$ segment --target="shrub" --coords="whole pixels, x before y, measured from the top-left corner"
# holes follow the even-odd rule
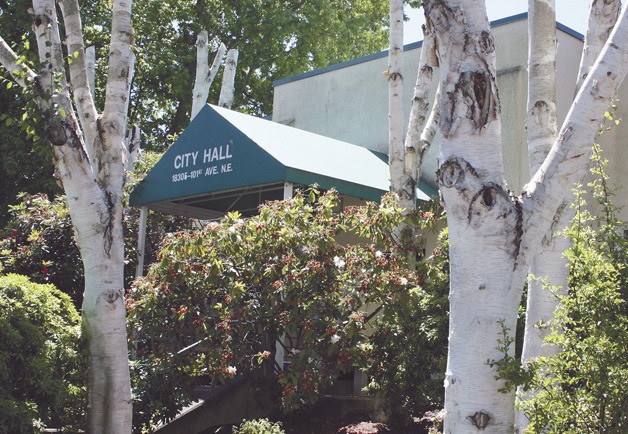
[[[616,217],[618,209],[612,203],[613,193],[608,186],[608,179],[604,172],[605,161],[595,151],[593,173],[597,178],[589,184],[594,201],[593,212],[586,207],[585,192],[578,189],[575,204],[576,216],[566,232],[574,245],[566,252],[570,267],[569,294],[560,298],[560,306],[552,323],[553,331],[547,341],[560,347],[562,351],[554,356],[539,359],[531,365],[535,372],[532,388],[538,390],[536,396],[523,405],[530,420],[528,432],[570,433],[597,432],[622,433],[628,431],[628,401],[625,388],[628,383],[628,241],[623,235],[627,225]]]
[[[79,317],[69,297],[51,286],[33,283],[27,277],[12,274],[0,277],[0,373],[0,433],[32,433],[40,427],[51,426],[57,428],[82,426],[85,406],[85,361],[79,347]]]
[[[411,422],[411,418],[442,408],[444,396],[443,382],[445,377],[446,361],[448,345],[448,306],[449,272],[447,228],[439,236],[437,247],[427,259],[419,264],[418,268],[421,279],[421,285],[395,295],[377,320],[371,344],[372,352],[369,359],[367,372],[371,380],[368,389],[377,395],[379,408],[387,418],[398,423]]]
[[[223,381],[238,373],[277,373],[284,410],[294,409],[314,402],[320,393],[340,375],[356,367],[365,367],[373,349],[368,337],[374,315],[370,307],[385,311],[403,302],[405,294],[412,294],[412,302],[419,302],[425,294],[419,287],[419,275],[406,267],[405,255],[387,254],[396,250],[392,231],[404,217],[391,199],[339,211],[339,198],[336,192],[321,194],[311,190],[288,201],[267,203],[260,208],[259,214],[244,221],[234,213],[197,231],[183,231],[170,236],[147,277],[137,281],[128,298],[130,328],[137,330],[138,364],[142,369],[134,374],[136,384],[153,384],[157,389],[138,391],[141,400],[135,408],[143,413],[147,425],[166,419],[159,411],[151,421],[146,405],[158,398],[168,412],[182,407],[183,395],[163,395],[158,381],[149,380],[151,366],[155,376],[161,376],[164,367],[179,375]],[[287,335],[286,368],[275,363],[276,341]],[[337,241],[348,234],[362,237],[362,243],[347,245]]]
[[[21,194],[17,204],[9,207],[10,220],[1,232],[0,247],[0,267],[4,272],[26,275],[35,282],[53,284],[62,291],[71,296],[77,308],[81,307],[84,288],[84,279],[83,266],[79,249],[75,241],[73,226],[64,195],[51,200],[44,194],[33,195]],[[145,257],[148,263],[155,260],[162,239],[167,233],[180,230],[188,220],[180,217],[151,213],[148,218]],[[129,283],[134,279],[137,265],[137,242],[139,222],[139,209],[127,209],[124,216],[125,231],[125,282]],[[130,184],[136,184],[142,173],[146,172],[156,160],[156,154],[149,154],[138,163],[136,172],[130,178]]]
[[[273,423],[267,419],[256,419],[258,420],[245,421],[238,427],[233,427],[233,434],[285,434],[285,433],[280,422]]]
[[[19,195],[19,204],[9,207],[10,220],[4,230],[4,238],[0,240],[0,262],[4,272],[26,275],[35,283],[51,283],[71,297],[77,307],[81,304],[84,282],[82,263],[79,251],[74,240],[73,227],[64,197],[58,197],[51,201],[43,194],[37,195]]]

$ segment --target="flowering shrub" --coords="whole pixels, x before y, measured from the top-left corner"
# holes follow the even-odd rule
[[[361,207],[351,207],[341,211],[338,194],[310,191],[289,201],[266,203],[257,215],[244,221],[232,213],[218,223],[211,223],[201,230],[179,232],[168,237],[156,263],[145,278],[137,280],[127,299],[130,330],[134,330],[139,364],[146,359],[154,360],[153,366],[175,373],[221,381],[240,373],[260,372],[278,373],[283,408],[289,410],[313,402],[323,389],[354,366],[365,367],[374,350],[368,339],[375,314],[399,302],[401,294],[420,293],[418,273],[406,268],[405,255],[390,254],[397,249],[391,235],[403,217],[390,198]],[[142,412],[146,424],[173,417],[180,405],[177,397],[171,400],[146,389],[138,398],[137,409]],[[351,235],[362,238],[360,244],[343,245],[336,239]],[[279,349],[285,351],[286,367],[276,365],[275,355]],[[159,398],[161,410],[145,408]],[[146,382],[151,373],[142,370],[140,380]]]
[[[71,297],[77,306],[81,304],[84,283],[82,263],[79,251],[74,241],[73,228],[64,197],[58,197],[51,201],[43,194],[37,195],[19,195],[20,202],[16,205],[9,207],[11,218],[4,230],[4,235],[0,242],[0,262],[3,272],[27,275],[34,283],[51,283]]]
[[[59,196],[50,201],[45,194],[31,195],[21,194],[17,204],[9,207],[10,220],[0,233],[0,270],[6,273],[15,273],[29,276],[32,281],[40,283],[52,283],[60,290],[71,296],[77,308],[81,306],[84,287],[83,265],[78,247],[75,242],[72,222],[64,196]],[[148,261],[154,260],[161,241],[166,233],[178,230],[186,224],[187,219],[159,214],[149,213],[145,255]],[[125,232],[125,255],[127,259],[125,270],[125,279],[128,283],[134,278],[137,261],[137,238],[139,222],[139,209],[128,209],[124,216]],[[147,172],[156,159],[156,155],[151,154],[139,162],[136,173],[130,176],[130,184],[136,184],[142,173]]]

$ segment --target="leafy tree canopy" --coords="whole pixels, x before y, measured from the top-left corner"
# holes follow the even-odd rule
[[[221,40],[230,48],[238,48],[240,52],[236,77],[234,109],[262,115],[272,114],[272,84],[275,80],[385,49],[387,42],[388,4],[375,0],[226,0],[168,1],[138,0],[134,2],[134,47],[137,58],[131,105],[131,123],[140,125],[143,135],[142,146],[147,149],[162,150],[188,125],[196,63],[196,36],[203,28],[209,31],[214,51]],[[1,188],[0,219],[6,220],[6,205],[13,203],[18,192],[36,193],[45,192],[50,196],[60,192],[51,177],[53,170],[47,154],[38,149],[19,132],[19,127],[1,122],[0,127],[0,150],[3,154],[0,175],[5,181]],[[110,23],[110,8],[108,2],[80,1],[86,45],[95,46],[97,59],[96,98],[99,107],[103,106]],[[28,0],[0,0],[0,27],[2,35],[19,52],[23,52],[22,36],[26,34],[32,48],[34,44]],[[6,114],[20,124],[24,102],[16,86],[7,90],[7,81],[1,81],[0,104]],[[218,74],[208,102],[217,102],[221,80]]]

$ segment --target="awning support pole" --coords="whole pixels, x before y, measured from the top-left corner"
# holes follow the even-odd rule
[[[284,367],[284,363],[285,353],[284,345],[282,345],[278,341],[275,346],[275,362],[283,372]],[[285,182],[284,185],[283,200],[289,200],[293,198],[293,183]],[[281,339],[285,345],[286,340],[284,334],[280,339]]]
[[[284,185],[284,189],[283,200],[289,200],[293,198],[293,188],[294,184],[289,182],[285,182]]]
[[[146,240],[147,224],[148,209],[145,205],[140,208],[138,240],[137,266],[135,276],[137,278],[142,277],[144,273],[145,251]]]

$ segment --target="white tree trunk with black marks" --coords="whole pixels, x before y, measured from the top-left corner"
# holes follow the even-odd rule
[[[514,334],[521,293],[527,274],[528,260],[540,252],[544,238],[550,237],[564,209],[564,202],[570,200],[572,185],[585,176],[591,146],[605,111],[625,76],[628,65],[628,54],[625,50],[628,35],[624,12],[612,37],[584,84],[548,156],[520,197],[510,193],[503,181],[500,112],[495,81],[495,54],[484,2],[471,0],[430,0],[424,2],[426,20],[434,30],[440,71],[439,129],[443,136],[440,148],[438,178],[448,220],[450,243],[450,314],[449,353],[445,384],[445,433],[478,432],[505,433],[514,432],[514,392],[501,393],[505,381],[495,379],[496,369],[486,361],[502,359],[504,355],[496,348],[504,327]]]
[[[388,68],[386,72],[388,81],[389,95],[389,162],[391,186],[391,191],[396,195],[399,205],[408,210],[415,209],[415,200],[416,194],[411,191],[406,191],[404,183],[405,173],[404,150],[404,122],[403,79],[402,73],[403,61],[403,0],[390,0],[389,4],[390,20]]]
[[[530,170],[532,176],[540,167],[557,137],[556,112],[556,68],[555,61],[557,50],[555,19],[555,6],[553,0],[529,0],[529,57],[528,114],[526,124],[529,148]],[[550,331],[548,324],[553,317],[558,304],[557,295],[566,295],[568,288],[568,274],[567,261],[563,254],[570,245],[570,241],[557,233],[565,228],[573,217],[573,210],[568,206],[572,198],[568,197],[562,204],[562,209],[553,225],[553,233],[542,239],[543,250],[529,262],[531,277],[528,281],[526,319],[522,353],[522,364],[524,368],[533,358],[556,354],[560,349],[543,341]],[[613,0],[607,1],[593,1],[591,5],[589,26],[580,65],[581,70],[575,89],[580,88],[615,24],[620,10],[620,2]],[[523,433],[529,422],[523,411],[516,411],[515,432]],[[533,396],[534,390],[527,393],[520,390],[519,395],[520,399],[528,399]],[[586,41],[595,41],[595,46],[590,47]],[[552,291],[548,290],[547,285],[551,285]]]
[[[557,136],[556,103],[556,59],[557,51],[555,5],[554,0],[530,0],[528,12],[529,43],[528,48],[528,105],[526,123],[530,176],[534,174],[541,166]],[[565,201],[565,209],[555,227],[555,233],[543,239],[543,250],[536,256],[530,259],[529,267],[531,275],[528,281],[527,301],[521,365],[525,368],[531,359],[557,353],[558,347],[543,343],[549,331],[549,323],[558,304],[556,295],[545,286],[549,284],[565,292],[567,288],[568,267],[562,254],[569,244],[565,237],[555,235],[569,222],[571,214]],[[522,433],[528,424],[528,419],[523,411],[517,410],[515,420],[515,431]],[[526,393],[519,387],[517,399],[528,399],[533,395],[532,391]]]
[[[238,57],[239,53],[237,49],[230,49],[227,53],[221,86],[221,89],[218,106],[230,109],[234,101],[235,89],[235,74],[236,76]]]
[[[197,50],[196,73],[193,94],[191,114],[190,118],[193,119],[207,102],[211,86],[221,64],[225,54],[226,48],[224,44],[220,43],[211,66],[211,68],[208,63],[209,53],[208,32],[204,30],[198,35],[196,44]]]
[[[577,93],[603,48],[618,18],[621,8],[621,0],[592,0],[591,2],[587,32],[580,64],[578,76],[578,80],[576,84],[576,93]]]
[[[428,138],[431,125],[434,120],[434,109],[427,120],[431,123],[426,124],[426,116],[430,103],[428,99],[428,92],[432,85],[434,69],[439,65],[435,55],[434,38],[433,32],[426,26],[423,27],[424,39],[422,43],[419,65],[409,118],[408,127],[405,138],[404,147],[405,170],[402,183],[404,191],[412,192],[410,200],[412,204],[416,204],[416,188],[420,179],[420,170],[423,158],[429,147],[432,140]]]
[[[27,71],[41,111],[46,120],[46,136],[51,144],[56,173],[64,188],[85,270],[85,288],[82,312],[83,333],[87,343],[89,357],[88,410],[88,425],[85,430],[90,433],[131,433],[131,399],[125,319],[123,269],[124,259],[122,200],[126,154],[125,139],[132,58],[131,0],[118,0],[113,3],[109,67],[104,112],[98,116],[94,103],[88,77],[78,4],[76,0],[59,1],[66,32],[67,54],[63,51],[54,0],[33,0],[33,24],[41,60],[45,67],[40,71]],[[25,69],[25,65],[16,65],[16,55],[0,40],[0,63],[11,73]],[[59,85],[61,90],[50,98],[46,94]],[[30,84],[16,77],[17,83],[25,87]],[[73,58],[73,62],[64,62],[68,55]]]

